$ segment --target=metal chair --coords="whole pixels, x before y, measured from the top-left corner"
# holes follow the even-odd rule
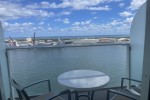
[[[107,100],[123,100],[119,98],[121,98],[126,97],[124,98],[129,98],[124,100],[140,100],[140,96],[141,92],[140,93],[141,87],[141,81],[136,80],[134,79],[126,78],[122,78],[121,85],[121,89],[119,90],[109,89],[107,92]],[[130,85],[128,89],[124,87],[124,80],[128,80]],[[111,93],[114,94],[116,95],[113,95],[110,99],[110,95]],[[138,83],[138,85],[135,85],[136,84]],[[132,83],[134,84],[133,86]]]
[[[71,100],[71,94],[70,90],[65,90],[61,92],[60,92],[57,94],[52,93],[51,91],[50,80],[43,80],[29,85],[23,88],[17,83],[14,79],[10,78],[10,82],[11,84],[16,90],[19,97],[19,100],[54,100],[52,99],[57,100],[66,100],[60,96],[67,94],[65,95],[67,95],[67,100]],[[26,91],[24,90],[26,89],[37,84],[42,83],[43,82],[47,82],[48,84],[49,93],[43,95],[37,96],[33,98],[30,98]]]

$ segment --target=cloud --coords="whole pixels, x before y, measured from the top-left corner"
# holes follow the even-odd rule
[[[44,25],[44,22],[42,21],[38,24],[40,25]]]
[[[71,8],[73,10],[83,10],[81,9],[90,10],[110,10],[111,8],[107,5],[105,5],[111,2],[119,2],[123,0],[62,0],[62,3],[56,4],[55,2],[51,3],[46,1],[43,1],[38,4],[36,3],[33,5],[29,5],[26,7],[31,8],[46,8],[44,9],[48,8],[46,9],[51,8],[55,9],[60,8]]]
[[[121,3],[120,2],[119,7],[124,7],[125,5],[125,3]]]
[[[115,19],[108,23],[106,23],[112,26],[118,26],[116,27],[120,26],[124,26],[127,25],[128,27],[128,29],[131,25],[134,17],[128,17],[123,20],[119,19]]]
[[[100,11],[98,10],[103,10],[107,11],[111,9],[109,6],[106,6],[102,7],[89,7],[84,9],[91,10],[95,10]]]
[[[54,3],[56,2],[51,3],[46,1],[38,2],[30,4],[28,3],[22,4],[21,0],[13,1],[15,0],[3,0],[5,1],[0,1],[0,20],[9,20],[21,18],[35,17],[40,18],[46,18],[57,15],[70,15],[71,13],[71,11],[64,11],[56,14],[53,12],[47,11],[50,9],[65,8],[69,8],[71,10],[89,10],[98,11],[105,10],[103,11],[111,10],[111,8],[107,5],[111,2],[119,2],[123,0],[62,0],[62,2],[58,4]]]
[[[10,27],[8,28],[12,27],[10,28],[17,27],[15,28],[20,27],[31,27],[35,25],[35,24],[31,22],[19,23],[14,23],[12,24],[7,22],[3,22],[4,29],[5,28],[6,28]]]
[[[110,25],[114,26],[122,24],[123,23],[119,21],[121,20],[114,20],[108,24],[110,24]]]
[[[110,22],[105,23],[101,24],[98,24],[92,23],[93,18],[92,18],[89,20],[79,22],[79,21],[73,23],[71,27],[59,29],[58,28],[57,32],[60,31],[59,33],[61,33],[61,35],[80,35],[78,36],[83,35],[108,35],[113,34],[111,35],[116,34],[129,34],[130,32],[130,28],[133,18],[134,17],[125,17],[127,18],[123,20],[121,19],[114,19]]]
[[[69,11],[64,11],[58,14],[59,15],[70,15],[72,13]]]
[[[129,25],[125,24],[120,24],[117,26],[113,26],[109,24],[91,24],[87,26],[75,26],[70,28],[71,32],[77,35],[87,35],[85,34],[92,35],[105,35],[120,34],[129,34],[129,27],[130,29]]]
[[[88,22],[88,24],[84,24],[88,21],[83,22],[77,22],[73,23],[71,28],[67,30],[72,30],[71,32],[77,35],[87,33],[85,34],[92,35],[109,35],[113,34],[111,35],[118,34],[129,34],[129,32],[133,16],[132,18],[126,18],[125,20],[117,19],[113,20],[110,22],[109,22],[102,24],[95,24],[90,22],[90,23]]]
[[[133,18],[133,14],[131,12],[125,11],[118,14],[123,17],[125,18],[123,19],[109,19],[112,21],[108,22],[98,23],[99,22],[94,23],[95,21],[99,21],[98,16],[99,18],[98,12],[102,10],[106,11],[111,9],[111,6],[109,6],[110,1],[111,2],[120,2],[119,3],[123,0],[62,0],[62,2],[58,4],[45,1],[43,2],[39,2],[28,5],[28,3],[22,4],[21,3],[23,2],[8,2],[0,1],[0,18],[7,19],[28,18],[34,17],[39,18],[45,18],[53,16],[56,16],[49,19],[48,20],[52,20],[56,17],[54,21],[58,24],[59,21],[61,25],[51,27],[52,23],[47,24],[46,20],[37,22],[34,23],[35,20],[34,20],[30,22],[23,23],[19,22],[21,20],[16,20],[16,23],[12,23],[14,22],[13,20],[11,24],[10,21],[4,20],[3,24],[5,33],[8,34],[15,34],[15,36],[33,36],[34,31],[35,32],[41,36],[59,36],[80,35],[102,35],[109,34],[107,35],[114,34],[128,34],[130,29],[130,26],[132,22]],[[89,17],[88,16],[84,19],[80,21],[76,20],[77,21],[73,23],[70,16],[67,19],[66,16],[61,17],[60,15],[68,15],[72,14],[72,10],[91,10],[90,14],[91,13],[96,14],[91,16],[91,19],[86,19]],[[55,13],[51,12],[50,13],[51,9],[56,12]],[[66,9],[56,9],[58,8],[68,8]],[[26,21],[28,20],[22,20],[22,22]]]
[[[7,32],[7,35],[15,36],[16,34],[18,35],[21,34],[19,35],[26,33],[30,33],[31,34],[35,32],[35,27],[34,26],[35,24],[30,22],[22,23],[13,23],[3,22],[3,28],[4,26],[5,35]]]
[[[80,22],[75,22],[71,25],[76,26],[80,25]]]
[[[13,23],[3,22],[4,29],[5,33],[5,35],[9,36],[27,36],[25,37],[33,36],[34,31],[35,32],[37,33],[36,36],[68,36],[79,35],[77,36],[86,35],[106,35],[123,34],[129,34],[130,26],[133,19],[134,18],[130,17],[123,20],[119,20],[117,19],[110,22],[105,23],[101,24],[95,24],[91,22],[91,20],[84,21],[78,22],[74,22],[71,27],[58,28],[52,27],[49,25],[48,24],[42,25],[35,24],[31,22],[21,23]],[[67,18],[62,20],[61,21],[61,22],[64,21],[64,23],[68,24],[69,23]],[[43,23],[42,21],[41,23]]]
[[[63,21],[64,24],[69,24],[70,22],[68,18],[65,18]]]
[[[130,12],[125,11],[121,13],[118,14],[123,17],[128,17],[134,15]]]
[[[140,9],[139,8],[140,6],[146,2],[146,0],[132,0],[130,5],[129,8],[129,9],[134,10]]]
[[[41,8],[49,8],[50,7],[50,3],[45,1],[44,1],[39,4],[43,7]]]
[[[0,12],[0,19],[3,20],[17,19],[23,17],[49,17],[54,15],[54,13],[52,12],[48,12],[44,10],[34,9],[30,9],[26,7],[25,8],[22,4],[10,2],[8,1],[0,1],[0,9],[1,7]]]
[[[52,30],[52,28],[50,26],[38,25],[31,22],[21,23],[14,23],[4,22],[2,23],[4,28],[5,36],[20,37],[32,37],[34,32],[38,33],[36,35],[36,36],[40,36],[41,34],[41,36],[48,35],[48,32]]]
[[[60,22],[63,20],[59,18],[57,19],[56,19],[53,21]]]
[[[56,19],[53,21],[59,22],[63,22],[65,24],[69,24],[70,22],[68,18],[61,19],[59,18],[57,19]]]
[[[133,20],[133,17],[128,17],[130,18],[126,18],[124,22],[125,23],[132,25],[131,24]]]
[[[98,13],[94,11],[95,12],[91,12],[92,15],[94,15]]]
[[[93,20],[99,18],[95,16],[95,17],[92,18]]]
[[[92,20],[87,20],[87,21],[75,22],[71,25],[76,26],[81,26],[79,25],[83,26],[86,25],[90,25]]]

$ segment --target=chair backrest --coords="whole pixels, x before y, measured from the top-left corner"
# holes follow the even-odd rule
[[[121,89],[123,89],[123,86],[124,86],[123,84],[124,84],[124,80],[126,80],[129,81],[129,83],[130,85],[129,85],[129,88],[127,88],[127,90],[128,90],[134,94],[135,94],[139,96],[141,95],[141,81],[138,80],[132,79],[131,78],[122,78],[122,80],[121,80]],[[125,89],[126,89],[126,88]]]
[[[20,100],[30,100],[30,99],[25,90],[23,90],[25,89],[21,87],[14,79],[10,78],[10,82],[11,84],[16,90]]]

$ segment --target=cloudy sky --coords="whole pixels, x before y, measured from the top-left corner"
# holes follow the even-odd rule
[[[0,19],[2,22],[5,34],[6,37],[10,36],[15,37],[29,37],[33,36],[33,34],[35,31],[37,36],[73,36],[94,35],[104,35],[125,34],[129,34],[130,28],[131,23],[135,14],[137,10],[146,0],[0,0]]]

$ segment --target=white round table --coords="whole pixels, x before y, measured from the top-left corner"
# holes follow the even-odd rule
[[[105,85],[110,81],[110,77],[106,74],[102,72],[93,70],[72,70],[74,71],[69,71],[64,73],[60,75],[59,74],[58,81],[59,83],[65,86],[72,88],[76,90],[91,90],[95,88],[101,87]]]

